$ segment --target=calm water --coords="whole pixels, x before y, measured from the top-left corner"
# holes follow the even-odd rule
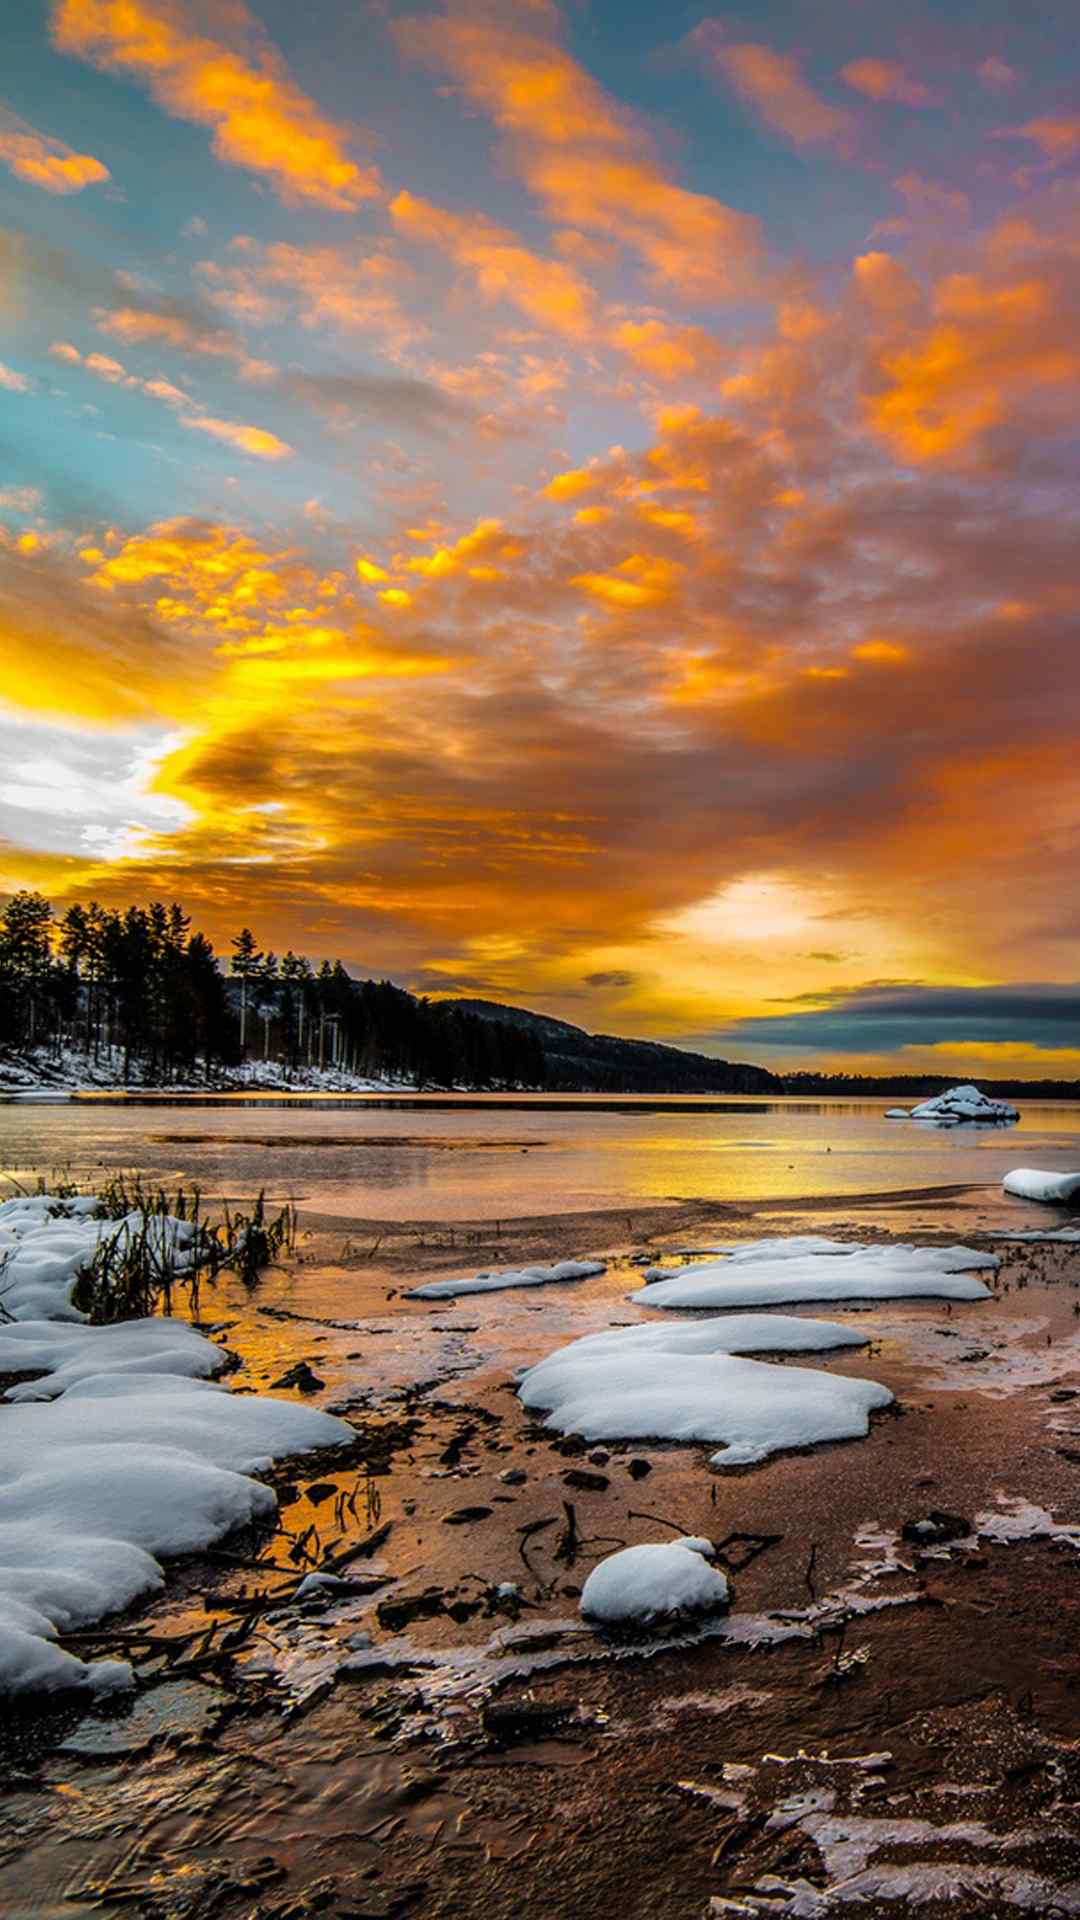
[[[495,1098],[295,1098],[242,1096],[148,1101],[112,1097],[61,1104],[0,1104],[0,1169],[16,1177],[62,1167],[85,1176],[103,1167],[137,1169],[155,1179],[197,1181],[210,1197],[267,1190],[329,1213],[388,1219],[486,1219],[692,1198],[735,1201],[897,1191],[962,1183],[995,1186],[1008,1168],[1028,1164],[1054,1169],[1080,1168],[1080,1104],[1027,1103],[1019,1125],[1004,1129],[962,1128],[943,1131],[883,1118],[887,1102],[712,1100],[692,1097],[658,1106],[651,1098],[625,1099],[614,1111],[597,1097],[537,1096],[507,1102]]]

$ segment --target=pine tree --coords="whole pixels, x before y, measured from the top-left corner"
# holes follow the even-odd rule
[[[241,1052],[245,1050],[249,983],[257,978],[263,962],[263,955],[256,945],[254,934],[246,926],[230,943],[234,950],[230,963],[230,973],[241,981],[240,1042]]]

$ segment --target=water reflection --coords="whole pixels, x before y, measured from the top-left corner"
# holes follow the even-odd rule
[[[1007,1129],[957,1128],[942,1132],[884,1120],[886,1102],[620,1099],[613,1104],[595,1096],[287,1098],[230,1097],[80,1101],[58,1106],[33,1103],[0,1105],[0,1165],[9,1176],[54,1166],[82,1173],[136,1166],[152,1180],[198,1182],[208,1194],[247,1194],[261,1186],[319,1211],[386,1220],[494,1218],[636,1205],[687,1197],[726,1201],[882,1192],[965,1184],[996,1185],[1008,1169],[1023,1162],[1064,1169],[1080,1164],[1080,1104],[1028,1103],[1018,1126]]]

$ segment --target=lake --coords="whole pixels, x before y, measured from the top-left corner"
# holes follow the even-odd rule
[[[245,1096],[112,1096],[0,1104],[0,1170],[18,1181],[55,1168],[86,1178],[103,1169],[134,1169],[158,1182],[198,1182],[209,1199],[266,1190],[314,1211],[388,1221],[486,1219],[642,1205],[683,1197],[737,1202],[894,1192],[958,1184],[995,1187],[1008,1169],[1025,1163],[1060,1170],[1080,1166],[1080,1103],[1027,1102],[1018,1125],[1005,1128],[962,1127],[946,1130],[884,1118],[887,1102],[794,1099],[568,1095]]]

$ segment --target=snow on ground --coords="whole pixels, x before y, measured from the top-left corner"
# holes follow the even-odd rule
[[[1025,1200],[1050,1204],[1067,1205],[1080,1198],[1080,1172],[1058,1173],[1028,1168],[1017,1168],[1004,1175],[1002,1185],[1006,1193]]]
[[[976,1123],[1002,1125],[1019,1121],[1019,1110],[1009,1102],[991,1100],[972,1084],[963,1083],[919,1104],[909,1111],[897,1108],[889,1109],[884,1117],[891,1119],[910,1118],[942,1126]]]
[[[283,1456],[351,1442],[354,1430],[343,1421],[294,1402],[233,1395],[208,1379],[224,1365],[226,1353],[186,1324],[159,1317],[102,1327],[87,1325],[70,1304],[71,1288],[105,1233],[137,1231],[138,1215],[119,1223],[91,1218],[92,1201],[37,1197],[0,1204],[0,1301],[11,1319],[0,1324],[0,1373],[36,1372],[42,1378],[9,1386],[0,1413],[0,1695],[81,1687],[99,1692],[132,1683],[124,1662],[84,1663],[55,1644],[57,1635],[85,1627],[164,1584],[160,1557],[204,1548],[235,1527],[274,1513],[277,1498],[269,1487],[249,1477]],[[193,1234],[190,1223],[165,1218],[148,1225],[182,1259]]]
[[[133,1066],[125,1074],[125,1055],[122,1047],[101,1048],[97,1053],[66,1047],[58,1050],[39,1048],[0,1057],[0,1094],[18,1100],[59,1099],[74,1091],[151,1090],[162,1085]],[[335,1067],[302,1066],[293,1068],[276,1060],[253,1060],[225,1070],[198,1062],[187,1079],[170,1081],[163,1090],[171,1092],[248,1090],[341,1093],[399,1091],[416,1092],[415,1079],[358,1075]]]
[[[640,1545],[621,1550],[601,1561],[587,1577],[579,1606],[584,1617],[606,1624],[645,1623],[667,1616],[716,1611],[728,1606],[729,1588],[725,1575],[711,1563],[714,1549],[710,1540],[686,1536],[666,1543]]]
[[[1047,1510],[1021,1497],[997,1493],[995,1508],[979,1513],[975,1518],[974,1529],[983,1538],[1005,1544],[1032,1539],[1049,1539],[1080,1550],[1080,1526],[1056,1522]]]
[[[567,1260],[552,1266],[533,1266],[525,1268],[482,1272],[473,1277],[452,1278],[428,1283],[410,1291],[406,1297],[418,1299],[435,1300],[465,1295],[532,1287],[579,1280],[602,1273],[606,1270],[606,1263],[598,1260]]]
[[[1080,1243],[1080,1227],[1069,1228],[1017,1231],[1005,1233],[995,1232],[995,1238],[1008,1242],[1043,1244],[1059,1244],[1074,1245]]]
[[[70,1294],[80,1273],[89,1265],[100,1246],[113,1241],[121,1251],[129,1239],[145,1237],[157,1258],[168,1261],[174,1272],[182,1273],[194,1260],[197,1229],[193,1223],[170,1216],[147,1217],[137,1211],[118,1220],[94,1218],[95,1196],[61,1198],[45,1194],[13,1198],[0,1204],[0,1312],[18,1321],[30,1318],[82,1320],[70,1301]]]
[[[689,1325],[655,1323],[588,1336],[558,1350],[524,1373],[517,1388],[525,1407],[547,1410],[546,1426],[591,1440],[656,1439],[672,1441],[722,1443],[724,1450],[711,1457],[714,1466],[729,1467],[752,1464],[777,1451],[867,1435],[870,1411],[891,1403],[892,1392],[875,1382],[733,1357],[748,1352],[808,1352],[866,1344],[853,1330],[829,1322],[759,1314],[714,1319]]]
[[[821,1301],[932,1298],[969,1301],[990,1298],[988,1286],[971,1276],[973,1270],[995,1271],[1000,1264],[997,1256],[958,1245],[946,1248],[842,1243],[811,1236],[795,1236],[788,1240],[768,1239],[739,1247],[721,1262],[674,1270],[649,1269],[646,1286],[629,1297],[643,1306],[685,1310],[760,1307]]]

